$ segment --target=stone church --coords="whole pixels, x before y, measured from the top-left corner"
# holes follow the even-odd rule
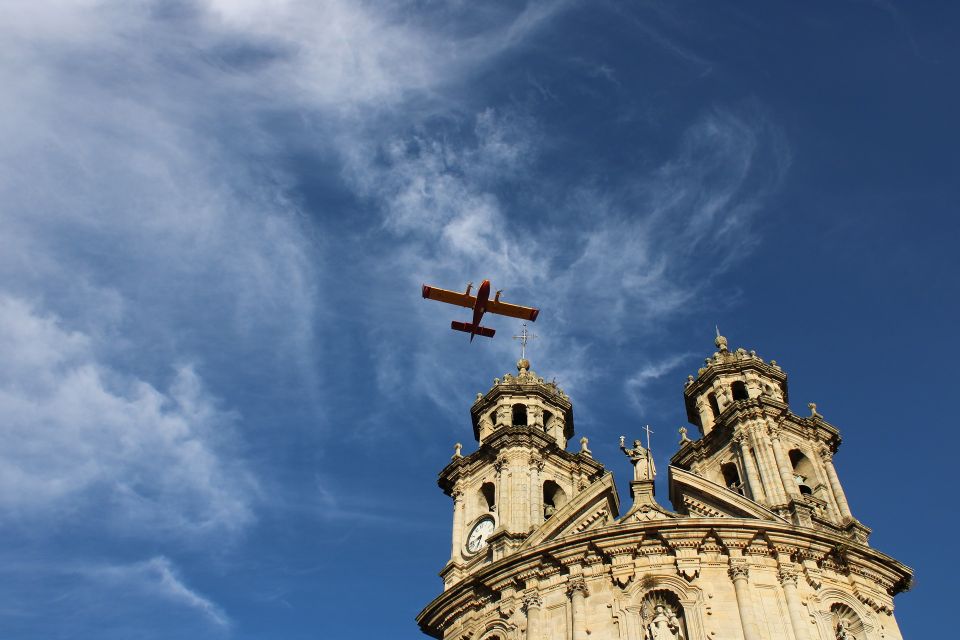
[[[519,360],[517,375],[506,374],[472,404],[471,415],[477,450],[464,456],[459,444],[451,462],[440,472],[439,485],[453,500],[451,556],[441,573],[444,591],[417,616],[425,634],[447,640],[903,640],[894,616],[894,596],[910,587],[912,570],[868,545],[870,529],[854,517],[832,460],[841,443],[840,432],[809,405],[810,415],[798,416],[789,408],[787,376],[780,366],[743,349],[729,350],[726,339],[717,335],[717,350],[695,376],[689,376],[683,392],[688,419],[697,429],[695,440],[681,427],[679,445],[667,468],[671,510],[661,505],[654,496],[655,467],[648,449],[638,440],[619,444],[632,465],[631,504],[622,515],[613,476],[591,453],[584,438],[575,454],[566,447],[575,434],[572,401],[559,387],[534,373],[526,359]]]

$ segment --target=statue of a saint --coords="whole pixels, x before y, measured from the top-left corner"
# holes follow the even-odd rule
[[[647,625],[646,634],[646,640],[684,640],[684,637],[679,620],[675,613],[662,604],[657,604],[654,613],[653,617]]]
[[[639,440],[634,440],[632,449],[625,448],[625,436],[620,436],[620,448],[629,458],[634,468],[634,481],[649,480],[653,480],[656,472],[653,460],[648,450],[644,448]]]
[[[840,620],[837,625],[836,630],[836,640],[855,640],[855,638],[849,629],[848,623],[844,620]]]

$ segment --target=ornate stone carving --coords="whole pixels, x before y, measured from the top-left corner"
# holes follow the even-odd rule
[[[531,455],[528,461],[530,468],[538,472],[542,472],[544,468],[545,464],[543,458],[536,454],[531,454]]]
[[[576,592],[580,592],[584,597],[589,596],[589,591],[585,579],[581,576],[576,576],[569,579],[568,582],[566,592],[569,597],[573,597]]]
[[[789,565],[781,565],[778,569],[778,577],[781,584],[787,584],[789,583],[797,585],[799,577],[799,572],[797,568]]]
[[[528,406],[528,415],[529,423],[535,426],[543,426],[543,410],[540,406],[534,405]]]
[[[748,580],[749,576],[749,566],[745,560],[741,560],[731,559],[729,568],[728,569],[728,573],[732,581],[743,580]]]
[[[538,592],[532,591],[527,593],[523,597],[523,607],[525,611],[529,611],[532,608],[542,608],[544,602]]]

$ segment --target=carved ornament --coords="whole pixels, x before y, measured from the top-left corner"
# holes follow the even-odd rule
[[[580,592],[585,597],[589,596],[589,591],[585,579],[581,576],[577,576],[569,579],[566,592],[569,597],[573,597],[576,592]]]

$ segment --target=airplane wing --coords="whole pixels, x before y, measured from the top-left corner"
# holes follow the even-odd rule
[[[539,309],[511,304],[500,301],[490,300],[486,306],[486,311],[492,313],[531,321],[535,321],[539,313]]]
[[[453,291],[427,285],[422,285],[422,297],[425,298],[435,300],[454,305],[471,308],[475,306],[476,297],[460,292]]]

